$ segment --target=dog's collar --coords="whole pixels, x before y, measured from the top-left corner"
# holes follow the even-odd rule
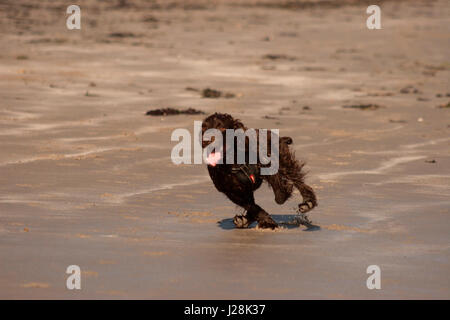
[[[256,184],[257,177],[256,176],[257,172],[251,172],[256,170],[251,170],[251,169],[248,165],[244,164],[240,164],[242,165],[232,167],[232,171],[234,174],[238,174],[243,173],[246,179],[246,180],[250,181],[251,184]]]

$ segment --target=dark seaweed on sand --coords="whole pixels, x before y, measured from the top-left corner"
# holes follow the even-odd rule
[[[110,37],[118,38],[122,38],[135,37],[135,34],[131,32],[112,32],[114,33],[110,33],[109,36]]]
[[[264,59],[275,60],[285,60],[292,61],[296,60],[296,57],[290,56],[283,54],[267,54],[263,56]]]
[[[232,93],[228,92],[223,92],[219,90],[208,88],[206,88],[202,90],[196,88],[190,87],[186,87],[185,90],[190,91],[200,92],[201,90],[201,94],[203,98],[234,98],[236,95]]]
[[[382,107],[376,104],[358,104],[356,105],[344,105],[343,108],[359,109],[362,110],[375,110],[380,108]]]
[[[235,97],[235,94],[231,93],[224,93],[218,90],[207,88],[202,91],[202,96],[205,98],[218,98],[222,97],[227,98],[231,98]]]
[[[146,112],[146,115],[155,116],[160,116],[179,115],[183,114],[190,115],[205,114],[205,112],[191,108],[189,108],[185,110],[180,110],[172,108],[164,108],[162,109],[156,109],[150,110]]]

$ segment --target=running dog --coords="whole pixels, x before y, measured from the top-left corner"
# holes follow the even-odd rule
[[[256,164],[248,164],[248,150],[249,142],[248,136],[245,141],[246,162],[242,164],[227,164],[226,157],[226,129],[248,130],[239,119],[234,119],[231,115],[222,113],[215,113],[204,119],[202,123],[202,145],[203,149],[214,142],[214,138],[205,142],[203,136],[208,129],[217,129],[223,134],[223,145],[222,152],[211,153],[208,159],[208,172],[217,190],[225,194],[231,201],[245,210],[245,214],[235,216],[233,222],[237,228],[246,228],[256,221],[259,227],[275,229],[278,225],[267,212],[255,203],[254,191],[260,187],[263,181],[267,182],[275,194],[275,202],[280,205],[290,198],[295,186],[302,195],[303,201],[298,206],[299,213],[304,214],[317,206],[317,198],[312,188],[303,182],[306,174],[302,171],[304,164],[295,158],[295,154],[291,151],[289,146],[294,142],[290,137],[281,137],[268,130],[267,137],[268,155],[276,150],[271,150],[271,139],[279,138],[278,154],[278,172],[271,175],[261,175],[261,169],[269,165],[261,163],[259,156]],[[236,152],[238,143],[233,143]],[[222,157],[222,163],[217,162]],[[257,137],[259,146],[261,141]]]

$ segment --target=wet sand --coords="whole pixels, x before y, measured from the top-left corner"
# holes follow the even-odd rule
[[[81,1],[82,29],[70,31],[65,28],[65,5],[63,1],[26,1],[22,5],[10,3],[0,7],[0,251],[0,298],[85,299],[131,298],[160,299],[202,298],[215,299],[347,299],[450,298],[449,234],[450,180],[450,109],[437,107],[449,103],[449,7],[446,1],[386,1],[382,3],[382,30],[367,30],[365,5],[337,6],[318,5],[292,9],[259,5],[252,2],[206,4],[202,2],[155,6],[137,1],[132,6],[108,8],[104,3]],[[307,161],[308,179],[319,196],[319,206],[309,216],[322,229],[310,232],[303,227],[285,227],[275,231],[257,229],[235,230],[231,220],[240,210],[214,189],[204,165],[174,165],[170,160],[172,131],[178,127],[193,131],[193,120],[202,120],[202,116],[145,117],[146,110],[168,107],[226,112],[242,119],[248,127],[279,128],[282,135],[292,136],[297,156]],[[298,193],[286,204],[278,207],[270,190],[264,186],[256,194],[257,202],[280,222],[292,220],[300,197]],[[82,290],[66,290],[66,268],[74,263],[82,269]],[[377,264],[381,269],[381,290],[366,289],[366,267]],[[217,89],[237,95],[229,99],[207,99],[185,87]],[[377,110],[343,109],[343,105],[378,104]],[[272,60],[266,55],[281,55]]]

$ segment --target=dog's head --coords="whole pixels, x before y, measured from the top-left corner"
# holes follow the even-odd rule
[[[210,143],[214,142],[214,137],[208,141],[203,141],[203,136],[205,132],[209,129],[216,129],[222,132],[225,139],[226,129],[245,129],[243,123],[238,119],[234,119],[231,115],[223,113],[214,113],[203,120],[202,125],[202,131],[201,142],[203,148],[207,147]]]

